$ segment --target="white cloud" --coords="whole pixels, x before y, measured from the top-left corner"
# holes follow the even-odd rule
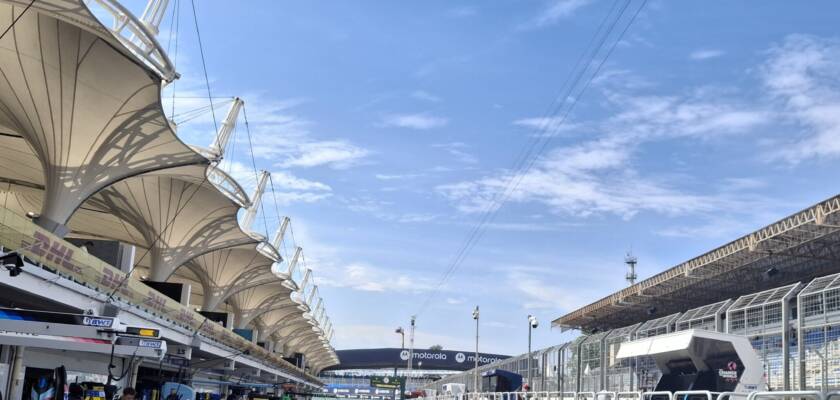
[[[331,191],[332,189],[326,184],[297,177],[287,172],[272,172],[272,178],[277,188],[301,191],[308,191],[312,190],[319,191]]]
[[[584,304],[587,299],[594,298],[595,294],[591,296],[586,293],[598,290],[590,290],[583,287],[577,287],[573,290],[557,285],[556,281],[552,279],[546,279],[545,274],[552,272],[543,270],[536,274],[529,268],[515,267],[509,269],[507,273],[507,281],[511,283],[513,289],[521,295],[520,300],[524,309],[529,310],[549,310],[556,313],[572,310]]]
[[[273,196],[267,191],[263,199],[267,203],[276,198],[279,206],[283,206],[295,203],[311,203],[326,199],[332,196],[332,188],[327,184],[298,177],[287,171],[276,171],[271,173],[275,191]],[[254,192],[257,182],[257,177],[252,167],[237,161],[223,161],[218,167],[235,179],[249,195]]]
[[[361,291],[372,292],[383,292],[387,291],[421,293],[428,291],[433,288],[431,281],[427,278],[410,276],[396,272],[392,269],[379,268],[363,262],[357,262],[338,267],[318,268],[317,284],[329,287],[348,288]],[[387,275],[387,281],[383,279]]]
[[[416,178],[421,177],[426,175],[424,174],[415,173],[411,174],[375,174],[376,179],[385,181],[398,180],[404,180]]]
[[[434,95],[428,92],[421,90],[417,90],[411,93],[412,98],[429,102],[441,102],[443,99],[438,96]]]
[[[394,326],[370,324],[356,324],[346,325],[342,324],[336,326],[336,335],[333,341],[335,347],[343,349],[387,347],[400,347],[400,337],[394,334]],[[436,344],[441,344],[447,349],[471,349],[474,344],[470,339],[463,336],[451,336],[438,334],[418,328],[415,334],[415,348],[424,349]],[[393,345],[388,346],[388,342]]]
[[[435,214],[410,212],[400,213],[394,212],[389,210],[393,203],[368,197],[351,197],[341,199],[349,210],[356,212],[369,214],[376,218],[384,221],[402,223],[420,223],[433,221],[440,216]]]
[[[276,195],[278,206],[286,206],[295,203],[314,203],[331,197],[333,193],[318,193],[302,192],[304,193],[296,192],[277,192]]]
[[[431,115],[426,113],[416,113],[412,114],[394,114],[386,116],[380,121],[379,126],[386,127],[395,127],[419,130],[427,130],[442,127],[448,124],[448,119]]]
[[[627,165],[632,149],[625,143],[614,141],[597,141],[570,147],[556,149],[536,163],[535,167],[525,173],[505,172],[499,175],[437,187],[438,192],[456,203],[458,209],[467,213],[481,212],[497,207],[507,188],[513,188],[518,182],[518,188],[507,192],[509,202],[538,202],[546,205],[555,213],[582,216],[608,213],[630,218],[640,211],[650,211],[671,215],[678,215],[708,210],[720,205],[721,201],[708,196],[685,194],[658,182],[640,177]]]
[[[448,143],[434,144],[431,146],[434,148],[439,148],[444,150],[452,156],[459,162],[466,164],[473,164],[478,163],[478,159],[473,155],[463,150],[469,147],[461,142],[452,142]]]
[[[356,146],[344,140],[333,140],[331,141],[316,141],[293,143],[288,144],[286,149],[273,149],[267,148],[263,151],[255,153],[265,156],[275,153],[286,153],[286,159],[276,165],[284,168],[299,167],[305,167],[328,166],[335,169],[345,169],[359,164],[371,153],[367,150]]]
[[[582,124],[578,123],[570,123],[567,121],[564,122],[562,117],[556,116],[554,117],[538,117],[518,119],[513,122],[514,125],[525,127],[540,132],[534,136],[541,137],[552,137],[569,132],[573,132],[582,128]]]
[[[592,2],[592,0],[552,0],[540,13],[540,14],[527,24],[524,27],[536,28],[551,25],[561,20],[572,16],[580,9]]]
[[[471,17],[477,15],[478,11],[477,7],[469,6],[460,6],[451,8],[447,11],[447,15],[451,17],[460,18]]]
[[[769,51],[769,60],[761,67],[761,75],[764,85],[794,126],[793,130],[801,132],[777,144],[767,157],[771,160],[782,160],[794,164],[810,159],[819,158],[834,158],[840,156],[840,72],[840,41],[823,39],[801,35],[791,35],[784,42]]]
[[[721,57],[726,53],[722,50],[714,49],[700,49],[690,53],[689,57],[693,60],[704,60]]]

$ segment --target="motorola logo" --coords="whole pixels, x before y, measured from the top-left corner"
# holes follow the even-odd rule
[[[409,356],[410,356],[409,350],[402,350],[400,354],[400,358],[405,361],[409,360]]]
[[[466,360],[466,356],[462,353],[460,352],[456,354],[455,358],[456,362],[461,363],[462,363]]]

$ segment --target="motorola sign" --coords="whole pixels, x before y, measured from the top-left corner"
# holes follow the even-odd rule
[[[466,356],[462,353],[458,352],[460,353],[457,353],[455,358],[456,362],[461,363],[462,363],[466,360]]]
[[[409,350],[394,348],[383,348],[379,349],[368,349],[340,350],[336,352],[341,363],[328,369],[334,370],[377,368],[405,368],[409,358]],[[433,370],[467,371],[475,365],[475,353],[462,351],[434,350],[415,349],[413,353],[413,368],[419,368]],[[479,365],[485,365],[510,357],[503,355],[479,353]]]

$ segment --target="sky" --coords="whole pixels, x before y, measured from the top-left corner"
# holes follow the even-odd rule
[[[201,0],[196,8],[216,120],[222,120],[233,95],[244,98],[248,124],[242,115],[221,167],[253,189],[254,167],[272,172],[275,193],[254,229],[273,231],[280,215],[291,217],[294,236],[286,245],[303,247],[307,266],[313,269],[336,331],[335,348],[400,347],[396,326],[407,327],[411,315],[417,314],[416,348],[473,349],[474,341],[473,306],[481,305],[480,350],[511,355],[526,352],[529,313],[541,321],[534,334],[534,349],[559,344],[577,334],[549,328],[551,320],[624,287],[625,253],[639,257],[638,274],[643,279],[836,194],[837,170],[840,165],[840,28],[836,23],[840,3],[819,1],[802,8],[788,2],[671,2],[649,0],[584,91],[564,101],[563,88],[605,16],[625,3],[602,0],[376,1],[331,2],[256,0],[241,1]],[[165,90],[165,108],[179,124],[179,135],[190,144],[209,146],[214,134],[213,114],[188,112],[209,103],[190,1],[181,0],[179,19],[166,14],[159,37],[182,76]],[[441,286],[440,279],[487,207],[495,211],[469,255]],[[536,142],[546,145],[526,170],[515,168],[517,157]],[[559,97],[566,105],[574,103],[566,118],[549,110]],[[492,202],[511,182],[519,182],[501,207]],[[632,0],[627,16],[643,3]]]

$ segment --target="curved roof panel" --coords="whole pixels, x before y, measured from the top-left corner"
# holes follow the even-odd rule
[[[25,13],[0,42],[0,46],[15,55],[0,58],[0,125],[10,134],[22,137],[25,141],[4,141],[6,151],[35,154],[40,163],[42,180],[46,194],[40,214],[39,224],[59,234],[66,233],[65,225],[75,211],[88,197],[119,180],[147,172],[175,166],[204,163],[208,161],[179,140],[170,127],[162,109],[160,96],[161,80],[146,67],[117,49],[113,42],[78,26],[57,19],[46,13]],[[0,3],[0,19],[14,19],[23,9],[9,4]]]
[[[237,311],[235,325],[240,328],[244,328],[248,325],[256,318],[265,313],[284,306],[291,304],[290,296],[291,291],[283,285],[281,280],[277,279],[273,283],[256,286],[252,288],[240,291],[230,297],[230,302]]]
[[[255,246],[249,244],[218,250],[201,255],[187,262],[185,266],[200,278],[203,287],[204,301],[201,309],[208,311],[214,311],[218,305],[237,292],[273,282],[279,280],[271,273],[271,267],[274,261],[257,250]]]

